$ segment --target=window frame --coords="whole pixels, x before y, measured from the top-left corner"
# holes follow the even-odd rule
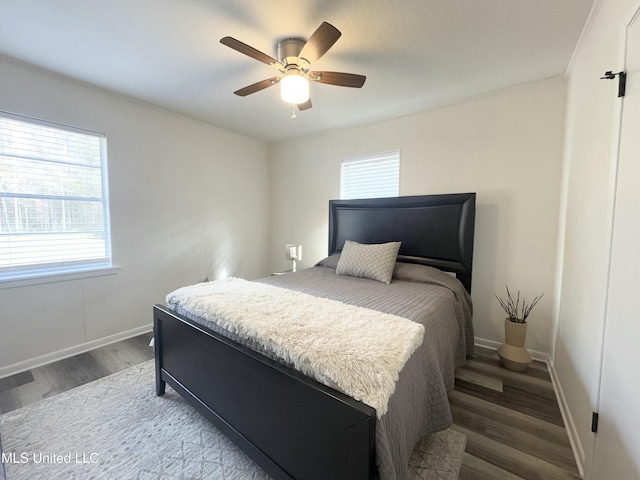
[[[0,110],[0,117],[19,122],[35,125],[60,131],[84,135],[98,139],[100,156],[100,179],[102,214],[102,227],[100,231],[104,238],[104,257],[96,258],[78,258],[71,260],[60,260],[43,263],[34,263],[18,265],[12,265],[0,268],[0,289],[19,286],[67,280],[92,276],[110,275],[119,271],[120,267],[113,264],[109,187],[107,145],[107,137],[104,133],[20,114]],[[57,199],[64,201],[78,200],[72,195],[56,195]],[[25,194],[25,198],[39,198],[46,199],[46,195],[38,193],[34,194]],[[41,160],[26,156],[24,160],[39,161]],[[87,203],[96,200],[79,200]],[[88,165],[79,163],[80,168]],[[58,160],[48,160],[55,164]],[[0,150],[0,156],[4,153]]]

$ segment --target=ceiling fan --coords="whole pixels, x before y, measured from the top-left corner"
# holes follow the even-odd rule
[[[270,56],[234,38],[228,36],[221,39],[220,43],[248,56],[271,66],[280,72],[280,75],[250,85],[233,92],[239,96],[247,96],[276,84],[281,83],[281,96],[284,101],[292,105],[297,105],[300,110],[306,110],[312,107],[311,101],[309,97],[309,81],[332,85],[356,88],[362,88],[367,76],[341,72],[311,71],[311,65],[325,54],[341,36],[341,32],[331,24],[323,22],[307,41],[299,38],[290,38],[280,41],[277,46],[277,60]]]

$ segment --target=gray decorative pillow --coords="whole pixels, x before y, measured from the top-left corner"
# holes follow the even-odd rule
[[[337,264],[336,271],[337,275],[345,275],[372,279],[389,284],[391,281],[397,257],[401,242],[392,242],[381,244],[362,244],[352,241],[346,240],[340,258]]]

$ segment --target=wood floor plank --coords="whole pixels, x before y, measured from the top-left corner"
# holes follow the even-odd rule
[[[517,372],[519,375],[551,381],[547,366],[544,362],[533,360],[524,372]],[[493,351],[485,349],[479,350],[477,346],[475,349],[476,353],[471,358],[472,360],[476,360],[483,363],[503,368],[499,358],[495,350]]]
[[[30,371],[26,371],[11,376],[0,379],[0,392],[8,391],[9,390],[34,381],[33,376]]]
[[[468,369],[466,364],[465,366],[461,367],[456,370],[456,378],[497,391],[498,392],[503,392],[503,381],[495,376],[484,374],[483,372],[479,372],[469,368]]]
[[[521,387],[505,383],[503,387],[503,392],[497,392],[465,381],[460,379],[456,379],[455,389],[486,400],[550,422],[562,427],[564,426],[561,414],[555,398],[537,391],[533,391],[525,387]]]
[[[0,392],[0,413],[5,413],[63,392],[154,358],[153,350],[148,345],[153,333],[146,333],[130,339],[125,340],[65,359],[36,368],[23,373],[32,377],[32,382],[22,382],[11,380],[16,386]]]
[[[56,362],[41,367],[42,374],[46,377],[49,384],[49,390],[44,393],[44,398],[48,398],[57,394],[98,379],[111,373],[94,359],[90,353],[83,353],[78,355]]]
[[[551,380],[549,376],[535,376],[525,375],[521,372],[516,372],[506,369],[498,363],[492,362],[489,363],[481,361],[476,358],[470,358],[464,365],[465,369],[500,379],[504,382],[505,381],[518,384],[524,384],[536,390],[541,389],[548,392],[552,396],[555,394]]]
[[[453,428],[467,436],[466,452],[513,474],[521,477],[525,480],[577,480],[579,476],[544,460],[528,454],[503,443],[492,440],[464,427],[454,423]]]
[[[458,480],[523,480],[522,477],[517,476],[479,458],[475,456],[465,452],[459,474]]]
[[[148,345],[152,337],[152,333],[142,335],[94,350],[89,353],[96,362],[104,368],[111,374],[153,358],[154,354],[153,349]]]
[[[27,396],[27,400],[23,403],[22,397],[20,395],[17,388],[5,391],[0,392],[0,414],[9,412],[21,407],[24,404],[30,404],[43,398],[39,394],[37,398],[33,395],[22,395]]]
[[[514,372],[503,367],[494,350],[478,348],[476,354],[469,358],[463,367],[457,370],[455,386],[449,395],[455,429],[467,434],[465,459],[461,468],[460,478],[474,480],[510,478],[514,475],[525,480],[560,479],[579,479],[578,471],[561,415],[556,396],[546,364],[534,361],[525,372]],[[474,376],[470,372],[486,377],[492,377],[503,381],[503,392],[487,387],[487,382],[474,382]]]
[[[551,463],[573,473],[577,474],[574,457],[570,449],[560,447],[546,438],[523,431],[513,425],[497,421],[452,404],[452,412],[457,424],[482,435],[485,438],[502,443],[527,454]]]
[[[570,444],[568,438],[565,428],[556,425],[517,411],[453,389],[449,394],[449,400],[452,406],[456,405],[466,410],[474,412],[481,416],[513,426],[513,427],[536,436],[542,437],[555,444],[560,448],[570,448]]]

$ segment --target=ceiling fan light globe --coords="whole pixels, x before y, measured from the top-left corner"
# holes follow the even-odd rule
[[[297,105],[307,102],[309,98],[309,81],[302,75],[296,73],[294,74],[286,74],[280,81],[280,92],[282,100],[288,104]]]

